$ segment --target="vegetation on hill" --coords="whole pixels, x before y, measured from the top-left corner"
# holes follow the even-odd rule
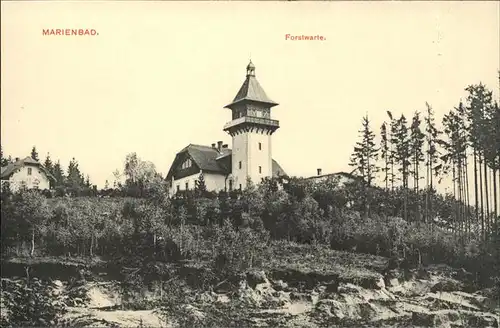
[[[500,194],[497,189],[500,167],[500,110],[498,104],[492,101],[491,92],[481,84],[468,87],[469,97],[443,118],[443,131],[437,130],[431,106],[427,106],[422,127],[420,113],[415,113],[410,125],[404,116],[397,118],[388,111],[389,121],[382,125],[380,148],[376,143],[368,117],[363,118],[360,142],[356,144],[351,162],[363,179],[341,187],[335,178],[318,181],[286,177],[266,179],[256,186],[249,181],[247,189],[220,193],[208,192],[202,177],[195,190],[178,193],[170,199],[164,182],[150,163],[141,161],[136,154],[128,155],[124,171],[125,183],[116,187],[111,194],[119,197],[62,197],[48,198],[36,191],[22,190],[14,195],[4,184],[1,195],[1,248],[3,257],[40,256],[99,257],[122,268],[132,268],[125,281],[131,285],[145,284],[170,270],[168,264],[193,263],[208,269],[194,275],[197,284],[214,285],[253,268],[272,268],[298,266],[330,271],[334,274],[348,276],[345,264],[358,258],[343,256],[343,263],[338,263],[342,251],[390,258],[389,267],[415,268],[434,263],[443,263],[463,268],[472,273],[474,285],[481,287],[500,286],[500,222],[497,211]],[[81,186],[84,181],[74,160],[64,181],[67,190]],[[441,178],[452,176],[453,192],[443,195],[436,192],[435,185]],[[352,264],[358,275],[365,270],[384,267],[379,258],[372,257],[362,265]],[[377,186],[374,179],[381,172],[385,185]],[[300,245],[308,245],[316,250],[313,254],[304,252]],[[474,177],[469,177],[468,165],[473,165]],[[367,269],[366,262],[371,262],[373,267]],[[339,251],[333,258],[331,250]],[[475,191],[471,196],[469,185]],[[76,191],[72,195],[82,195]]]

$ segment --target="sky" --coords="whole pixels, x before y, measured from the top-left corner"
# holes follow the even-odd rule
[[[499,97],[498,72],[500,67],[499,2],[174,2],[4,2],[1,6],[1,142],[5,154],[14,157],[28,156],[34,144],[43,160],[48,152],[53,159],[59,159],[66,169],[71,158],[75,157],[84,173],[89,174],[92,182],[102,187],[106,180],[113,181],[113,170],[122,170],[127,153],[136,152],[141,159],[153,162],[159,172],[166,175],[176,153],[190,143],[209,145],[220,140],[231,145],[231,137],[221,129],[231,118],[230,110],[223,107],[232,101],[245,78],[246,66],[251,58],[256,67],[256,77],[270,98],[280,104],[272,109],[272,117],[280,121],[280,128],[273,136],[273,156],[289,175],[312,176],[319,167],[326,173],[352,170],[348,164],[364,115],[368,115],[373,129],[378,133],[388,110],[411,117],[416,110],[425,112],[425,101],[430,103],[439,119],[467,95],[464,89],[467,85],[483,82]],[[97,36],[45,36],[42,29],[95,28]],[[285,35],[324,35],[325,41],[293,41],[285,39]]]

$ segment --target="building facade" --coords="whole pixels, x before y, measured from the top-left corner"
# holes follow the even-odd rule
[[[286,175],[278,163],[272,157],[272,135],[279,127],[279,121],[271,118],[271,108],[279,105],[268,97],[256,79],[254,63],[250,62],[246,69],[246,78],[232,102],[224,107],[231,110],[232,120],[224,125],[223,129],[232,137],[232,149],[220,141],[207,146],[190,144],[181,150],[176,156],[166,177],[172,195],[178,191],[194,189],[196,181],[202,173],[208,190],[214,191],[240,189],[244,189],[249,178],[255,184],[267,177]]]
[[[51,184],[55,179],[39,162],[30,157],[25,158],[20,160],[19,159],[1,168],[1,180],[2,184],[7,183],[9,184],[11,191],[17,191],[21,189],[31,189],[46,190],[50,189]]]

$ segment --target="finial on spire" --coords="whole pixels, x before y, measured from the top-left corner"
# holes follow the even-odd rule
[[[249,63],[247,66],[247,76],[255,76],[255,66],[252,62],[251,59]]]

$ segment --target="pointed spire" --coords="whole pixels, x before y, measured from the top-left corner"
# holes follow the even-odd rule
[[[255,76],[255,66],[252,62],[251,59],[249,63],[247,66],[247,76]]]

